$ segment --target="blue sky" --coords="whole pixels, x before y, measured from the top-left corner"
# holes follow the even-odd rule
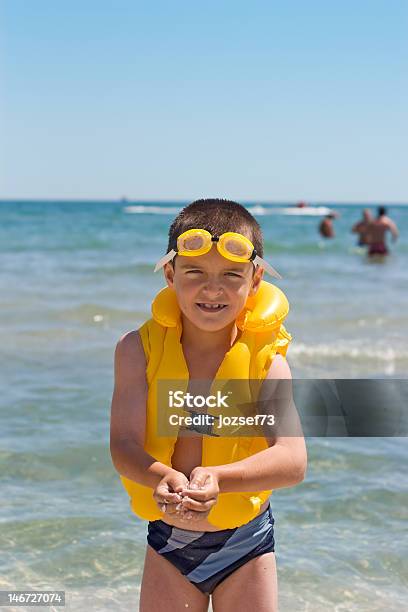
[[[295,200],[356,202],[369,201],[407,202],[407,145],[408,3],[404,0],[265,1],[150,2],[91,0],[71,2],[3,0],[0,5],[0,198],[72,198],[189,199],[220,196],[245,200],[288,201]]]

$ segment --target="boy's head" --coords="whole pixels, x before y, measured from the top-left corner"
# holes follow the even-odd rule
[[[208,252],[202,255],[192,256],[176,255],[173,260],[165,265],[164,272],[167,284],[175,289],[181,311],[197,328],[208,331],[217,331],[234,322],[244,306],[248,296],[255,294],[259,287],[263,274],[263,269],[259,267],[255,269],[251,261],[245,262],[235,262],[222,256],[214,243]],[[169,232],[168,252],[177,248],[177,238],[187,230],[196,229],[206,230],[213,236],[220,236],[228,231],[241,234],[250,240],[259,256],[263,257],[263,241],[260,226],[248,210],[236,202],[219,199],[197,200],[183,209],[172,223]]]
[[[235,232],[243,234],[251,241],[260,257],[263,257],[263,239],[261,229],[258,223],[245,207],[235,202],[221,199],[202,199],[194,202],[183,209],[178,215],[170,226],[167,253],[172,249],[176,249],[178,236],[190,229],[198,228],[207,230],[213,235],[221,235],[226,232]]]

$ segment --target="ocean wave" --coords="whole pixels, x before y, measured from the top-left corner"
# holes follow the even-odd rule
[[[246,207],[248,211],[255,215],[261,216],[270,215],[310,216],[323,216],[333,212],[330,208],[323,206],[317,206],[301,208],[295,207],[284,207],[260,205],[251,205]],[[177,214],[182,208],[181,204],[179,207],[150,205],[133,205],[124,207],[123,211],[128,214],[136,214],[169,215]]]
[[[141,311],[134,309],[117,308],[95,304],[82,304],[71,308],[58,311],[58,318],[61,319],[86,323],[106,323],[114,321],[117,322],[123,321],[131,319],[135,320],[141,317],[147,317],[148,311],[145,310]]]
[[[307,207],[303,208],[293,207],[283,207],[255,205],[255,206],[247,206],[248,211],[257,216],[272,215],[304,216],[323,216],[333,212],[330,208],[322,206],[316,207]]]
[[[153,214],[172,215],[176,214],[180,211],[182,207],[156,206],[135,205],[133,206],[128,206],[123,209],[124,212],[130,214]]]
[[[65,266],[64,270],[74,274],[79,272],[83,278],[85,276],[91,280],[94,279],[106,278],[108,280],[114,277],[139,274],[140,275],[152,275],[156,261],[153,257],[149,260],[147,255],[141,254],[141,259],[143,256],[143,261],[136,261],[132,263],[126,263],[115,265],[109,265],[108,263],[96,261],[90,262],[83,264],[81,268],[73,266],[71,267]]]
[[[18,346],[26,350],[34,346],[39,350],[41,346],[50,347],[59,344],[70,344],[84,338],[84,327],[89,330],[100,326],[104,329],[109,329],[123,324],[134,327],[149,318],[150,306],[150,301],[140,303],[138,308],[115,308],[110,306],[94,304],[83,304],[67,308],[49,309],[44,317],[44,313],[36,313],[23,327],[20,316],[8,322],[7,330],[4,326],[0,327],[4,337],[4,345],[1,349],[0,353],[3,357],[7,353],[4,346],[12,346],[14,351]]]
[[[312,345],[294,342],[290,349],[292,355],[302,357],[323,357],[336,359],[339,358],[347,358],[353,360],[392,362],[400,360],[408,360],[408,351],[401,348],[396,349],[383,346],[372,347],[351,345],[346,343],[326,344],[320,344]]]

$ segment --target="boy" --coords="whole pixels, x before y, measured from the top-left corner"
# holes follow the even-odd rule
[[[153,317],[138,330],[124,335],[117,344],[115,355],[115,385],[112,403],[111,428],[111,451],[113,463],[132,499],[132,510],[149,521],[148,543],[141,589],[140,610],[187,610],[196,612],[207,611],[211,593],[213,610],[227,612],[252,608],[258,611],[277,611],[277,585],[272,516],[269,503],[270,489],[291,486],[303,481],[307,461],[303,435],[254,438],[218,438],[211,428],[204,436],[197,427],[180,427],[175,438],[157,436],[155,419],[159,406],[155,390],[160,378],[186,378],[190,382],[226,378],[277,381],[290,378],[290,370],[284,358],[290,337],[281,325],[270,324],[270,302],[260,323],[256,321],[256,309],[248,310],[247,306],[268,288],[262,281],[264,270],[279,276],[263,258],[262,234],[258,223],[246,209],[237,203],[223,200],[200,200],[184,208],[170,227],[167,255],[158,262],[156,269],[162,267],[168,288],[156,297],[152,307]],[[255,331],[247,330],[249,319]]]

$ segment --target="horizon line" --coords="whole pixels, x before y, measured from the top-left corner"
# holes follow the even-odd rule
[[[117,198],[81,198],[77,197],[71,198],[51,197],[39,198],[41,197],[29,198],[20,197],[6,198],[0,198],[0,203],[44,202],[65,203],[87,203],[134,204],[143,203],[147,204],[168,203],[182,204],[195,201],[187,198],[167,199],[160,198],[156,199],[152,198],[131,198],[124,196]],[[237,200],[232,200],[244,203],[275,205],[304,203],[310,206],[326,206],[324,205],[341,206],[353,205],[362,206],[378,206],[382,205],[391,206],[408,206],[408,200],[404,201],[359,200],[354,201],[324,200],[279,200],[249,199],[244,198]],[[229,198],[219,198],[223,200]],[[211,200],[216,198],[207,198]]]

